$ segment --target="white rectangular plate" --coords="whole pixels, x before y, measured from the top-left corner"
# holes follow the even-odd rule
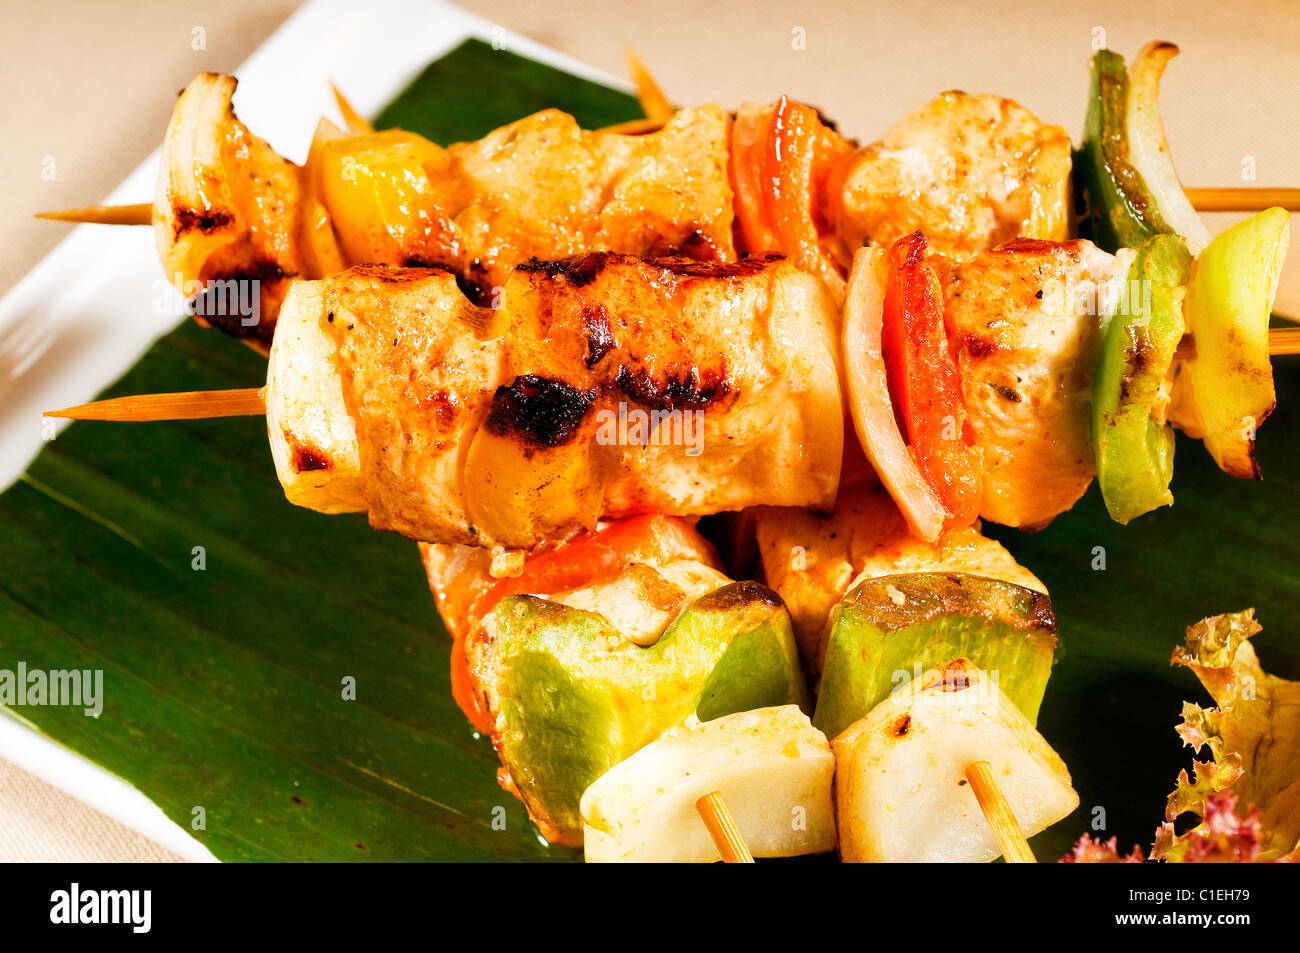
[[[10,486],[50,437],[43,411],[86,402],[131,367],[155,341],[182,320],[181,304],[161,273],[150,229],[79,226],[0,301],[0,487]],[[292,16],[237,71],[236,111],[247,125],[286,157],[302,162],[318,117],[336,113],[328,83],[334,80],[363,114],[373,115],[398,94],[432,61],[472,36],[587,78],[625,88],[626,84],[439,0],[313,0]],[[42,734],[8,709],[0,709],[0,755],[191,861],[214,861],[212,854],[131,785]],[[103,201],[108,204],[151,202],[159,163],[156,150]]]

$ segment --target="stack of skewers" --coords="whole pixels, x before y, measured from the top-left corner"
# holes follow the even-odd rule
[[[981,518],[1033,530],[1073,505],[1096,477],[1110,514],[1122,523],[1171,502],[1173,426],[1201,439],[1225,472],[1255,478],[1254,435],[1274,405],[1270,354],[1300,351],[1300,335],[1267,327],[1287,239],[1288,212],[1272,207],[1211,238],[1175,177],[1156,111],[1157,82],[1175,47],[1152,43],[1132,64],[1100,52],[1082,148],[1011,100],[947,92],[862,149],[797,101],[677,110],[634,61],[646,121],[592,132],[552,109],[446,149],[401,130],[374,131],[339,97],[347,131],[322,119],[302,168],[280,158],[233,115],[234,78],[203,73],[180,96],[168,130],[153,204],[52,214],[55,218],[153,226],[162,262],[202,319],[269,353],[264,389],[126,397],[51,413],[98,421],[265,415],[275,468],[290,502],[326,513],[358,512],[419,542],[437,605],[454,640],[452,686],[460,707],[502,756],[501,777],[550,841],[584,845],[589,860],[740,860],[836,850],[844,860],[1033,860],[1025,839],[1078,806],[1065,765],[1034,727],[1056,650],[1055,621],[1044,585],[980,530]],[[250,326],[215,306],[231,282],[257,282],[260,320]],[[731,578],[755,551],[764,585]]]

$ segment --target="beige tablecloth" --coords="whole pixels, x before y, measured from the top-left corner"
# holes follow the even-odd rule
[[[595,3],[588,0],[465,0],[463,5],[493,21],[616,74],[623,74],[622,47],[632,43],[677,102],[769,100],[784,92],[821,106],[849,135],[872,139],[906,111],[949,87],[1005,94],[1078,135],[1085,103],[1088,59],[1097,38],[1128,56],[1153,37],[1177,42],[1184,48],[1162,86],[1162,114],[1183,181],[1191,185],[1240,185],[1244,168],[1254,168],[1257,185],[1300,186],[1300,135],[1294,103],[1300,102],[1300,6],[1289,0],[1240,0],[1231,4],[1192,0],[1095,0],[1060,5],[1033,0],[980,0],[976,2],[719,2]],[[155,146],[177,92],[199,70],[229,70],[242,61],[297,5],[289,0],[143,0],[105,4],[88,0],[40,3],[5,0],[0,82],[5,148],[0,151],[0,213],[5,240],[0,246],[0,293],[7,289],[61,238],[62,228],[30,218],[37,210],[93,204],[109,191]],[[166,858],[166,852],[0,759],[0,860],[138,860]],[[1300,314],[1297,267],[1290,268],[1279,306]],[[195,27],[205,30],[206,51],[191,48]],[[41,176],[44,161],[53,156],[57,172],[52,182]]]

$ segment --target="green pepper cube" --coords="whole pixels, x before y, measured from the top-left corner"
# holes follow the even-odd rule
[[[955,659],[965,658],[997,679],[1000,688],[1032,723],[1036,721],[1057,646],[1054,617],[1047,594],[996,579],[956,573],[920,573],[870,578],[850,592],[832,613],[831,628],[813,723],[832,739],[913,678]]]
[[[583,827],[578,804],[587,787],[614,765],[693,715],[704,721],[745,710],[790,704],[808,708],[808,695],[788,612],[776,593],[756,583],[732,583],[693,601],[652,646],[644,647],[631,642],[598,615],[532,596],[507,597],[484,624],[485,638],[471,645],[471,663],[483,676],[484,690],[496,727],[492,738],[516,788],[538,824],[562,841],[579,844]]]
[[[1169,397],[1167,378],[1177,348],[1186,330],[1181,306],[1192,258],[1182,240],[1172,235],[1158,235],[1144,241],[1136,250],[1123,297],[1105,326],[1094,381],[1092,411],[1092,435],[1100,489],[1111,518],[1125,524],[1140,515],[1173,502],[1169,486],[1173,474],[1174,435],[1163,416]]]

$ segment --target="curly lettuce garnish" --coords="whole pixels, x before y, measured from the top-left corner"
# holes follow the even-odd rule
[[[1094,840],[1085,832],[1070,853],[1060,859],[1057,863],[1143,863],[1144,859],[1141,849],[1135,846],[1127,856],[1119,856],[1116,837],[1111,837],[1108,841]]]
[[[1218,707],[1205,708],[1190,702],[1184,703],[1179,736],[1198,753],[1208,747],[1211,760],[1194,762],[1195,782],[1183,770],[1166,806],[1166,821],[1157,832],[1152,859],[1180,862],[1228,861],[1300,861],[1300,684],[1263,672],[1249,639],[1260,630],[1252,610],[1209,617],[1187,629],[1186,646],[1175,650],[1171,662],[1192,669]],[[1202,818],[1199,824],[1181,835],[1175,833],[1174,820],[1188,811]],[[1237,813],[1237,804],[1248,805],[1243,815]]]

